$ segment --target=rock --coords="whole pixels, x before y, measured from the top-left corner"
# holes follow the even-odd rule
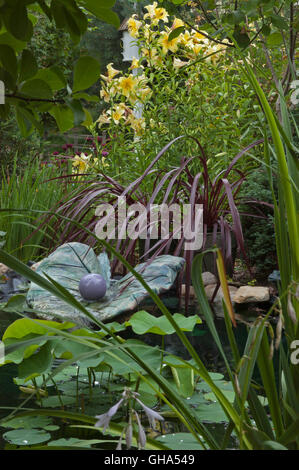
[[[12,270],[4,264],[2,263],[0,263],[0,276],[2,276],[6,274],[10,271]]]
[[[181,289],[181,296],[184,297],[186,293],[186,285],[184,284],[182,284]],[[195,292],[193,286],[190,286],[189,296],[193,298],[195,297]]]
[[[217,283],[217,279],[215,275],[207,271],[207,272],[202,273],[202,278],[204,286],[215,284]]]
[[[216,315],[220,317],[224,317],[222,301],[223,297],[223,292],[221,286],[220,286],[215,297],[212,305]],[[206,294],[209,301],[211,301],[217,284],[206,285],[205,290]],[[238,288],[233,286],[229,286],[230,298],[231,296],[232,303],[234,303],[235,299],[235,295],[238,289]]]
[[[262,302],[269,301],[270,297],[269,287],[249,286],[241,286],[237,291],[234,298],[234,301],[239,304],[255,302]]]
[[[217,279],[215,275],[207,271],[207,272],[202,273],[202,278],[204,286],[211,285],[211,284],[216,285],[217,281]],[[191,298],[193,302],[194,298],[196,301],[196,295],[193,286],[190,286],[189,297],[191,301]],[[185,297],[186,291],[186,285],[184,284],[182,284],[181,289],[181,296],[184,297]]]

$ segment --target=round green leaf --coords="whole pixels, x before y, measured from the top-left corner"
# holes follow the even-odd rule
[[[15,37],[20,40],[24,41],[28,41],[32,35],[32,24],[27,15],[27,10],[24,5],[18,4],[16,8],[12,12],[10,16],[9,23],[9,32]]]
[[[228,419],[225,413],[219,403],[214,403],[210,404],[200,404],[196,410],[196,414],[200,421],[218,423],[222,422],[226,422],[229,420]]]
[[[161,442],[171,449],[176,450],[199,450],[203,449],[200,443],[189,433],[177,433],[173,434],[169,434],[163,435],[157,438],[158,441]]]
[[[24,446],[27,445],[32,445],[47,441],[51,438],[51,435],[43,430],[33,429],[18,429],[6,432],[2,437],[11,444]]]
[[[134,314],[126,324],[126,325],[131,326],[133,330],[136,334],[140,334],[151,333],[162,335],[172,334],[176,331],[174,328],[165,316],[157,317],[154,316],[145,311],[139,311]],[[201,323],[200,319],[197,315],[186,317],[181,314],[177,313],[173,315],[173,318],[181,329],[184,331],[192,331],[196,323]]]
[[[60,68],[55,66],[52,67],[43,69],[40,69],[37,73],[35,77],[36,78],[40,79],[47,83],[52,90],[55,91],[59,90],[66,87],[66,81],[62,72]]]
[[[17,74],[17,61],[16,57],[15,52],[12,47],[8,46],[9,45],[0,44],[0,64],[2,64],[3,68],[10,74],[13,79],[15,79]]]
[[[50,113],[54,118],[55,119],[60,131],[65,132],[73,127],[74,127],[74,117],[73,113],[71,109],[65,105],[56,105],[51,108]]]
[[[281,34],[282,33],[276,32],[271,34],[267,37],[267,45],[271,47],[279,46],[283,41],[283,38]]]
[[[50,87],[46,82],[40,79],[32,79],[27,81],[26,81],[20,90],[21,93],[28,96],[33,98],[46,99],[51,99],[53,95],[52,89]]]
[[[73,92],[84,90],[88,88],[94,84],[99,78],[100,74],[100,65],[98,61],[92,57],[88,56],[81,56],[78,60],[75,66],[74,75]]]
[[[24,429],[45,428],[50,426],[52,422],[52,419],[48,417],[44,416],[24,416],[20,417],[17,417],[1,423],[1,426],[7,428],[20,429],[18,428]]]
[[[25,49],[22,53],[21,59],[20,62],[20,72],[19,77],[20,81],[26,80],[36,75],[38,69],[36,60],[32,53],[29,50]]]
[[[185,28],[184,26],[181,26],[176,28],[169,34],[168,39],[170,42],[171,40],[176,38],[183,32]]]

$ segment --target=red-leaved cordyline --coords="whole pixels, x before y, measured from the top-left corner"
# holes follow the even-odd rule
[[[121,443],[122,444],[123,435],[125,434],[127,449],[128,449],[132,446],[133,431],[132,416],[135,416],[138,428],[138,433],[137,444],[139,449],[145,448],[146,442],[146,434],[137,411],[131,407],[131,401],[135,401],[140,404],[148,419],[150,426],[154,428],[155,420],[161,421],[165,420],[160,414],[145,405],[138,397],[141,394],[131,391],[131,389],[126,387],[122,394],[122,398],[105,413],[100,415],[96,415],[97,421],[94,427],[103,427],[103,433],[108,428],[111,420],[123,403],[127,406],[129,419],[128,424],[124,427],[117,445],[117,451],[122,449]]]

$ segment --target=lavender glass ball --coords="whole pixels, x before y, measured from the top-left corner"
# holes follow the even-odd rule
[[[107,288],[105,279],[100,274],[92,273],[86,275],[82,277],[79,283],[79,290],[82,297],[86,300],[98,300],[105,296]]]

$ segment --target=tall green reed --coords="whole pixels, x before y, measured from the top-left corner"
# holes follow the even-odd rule
[[[39,227],[40,223],[32,213],[5,212],[6,209],[27,209],[48,210],[55,206],[63,196],[65,189],[63,184],[57,184],[57,180],[49,181],[52,178],[57,175],[55,168],[46,166],[41,166],[39,159],[35,159],[20,172],[18,166],[17,155],[14,160],[12,171],[8,174],[3,167],[0,177],[0,230],[6,232],[5,243],[5,248],[7,252],[15,254],[20,259],[25,262],[35,259],[52,245],[52,240],[55,239],[55,233],[51,225],[46,223],[42,228]]]

